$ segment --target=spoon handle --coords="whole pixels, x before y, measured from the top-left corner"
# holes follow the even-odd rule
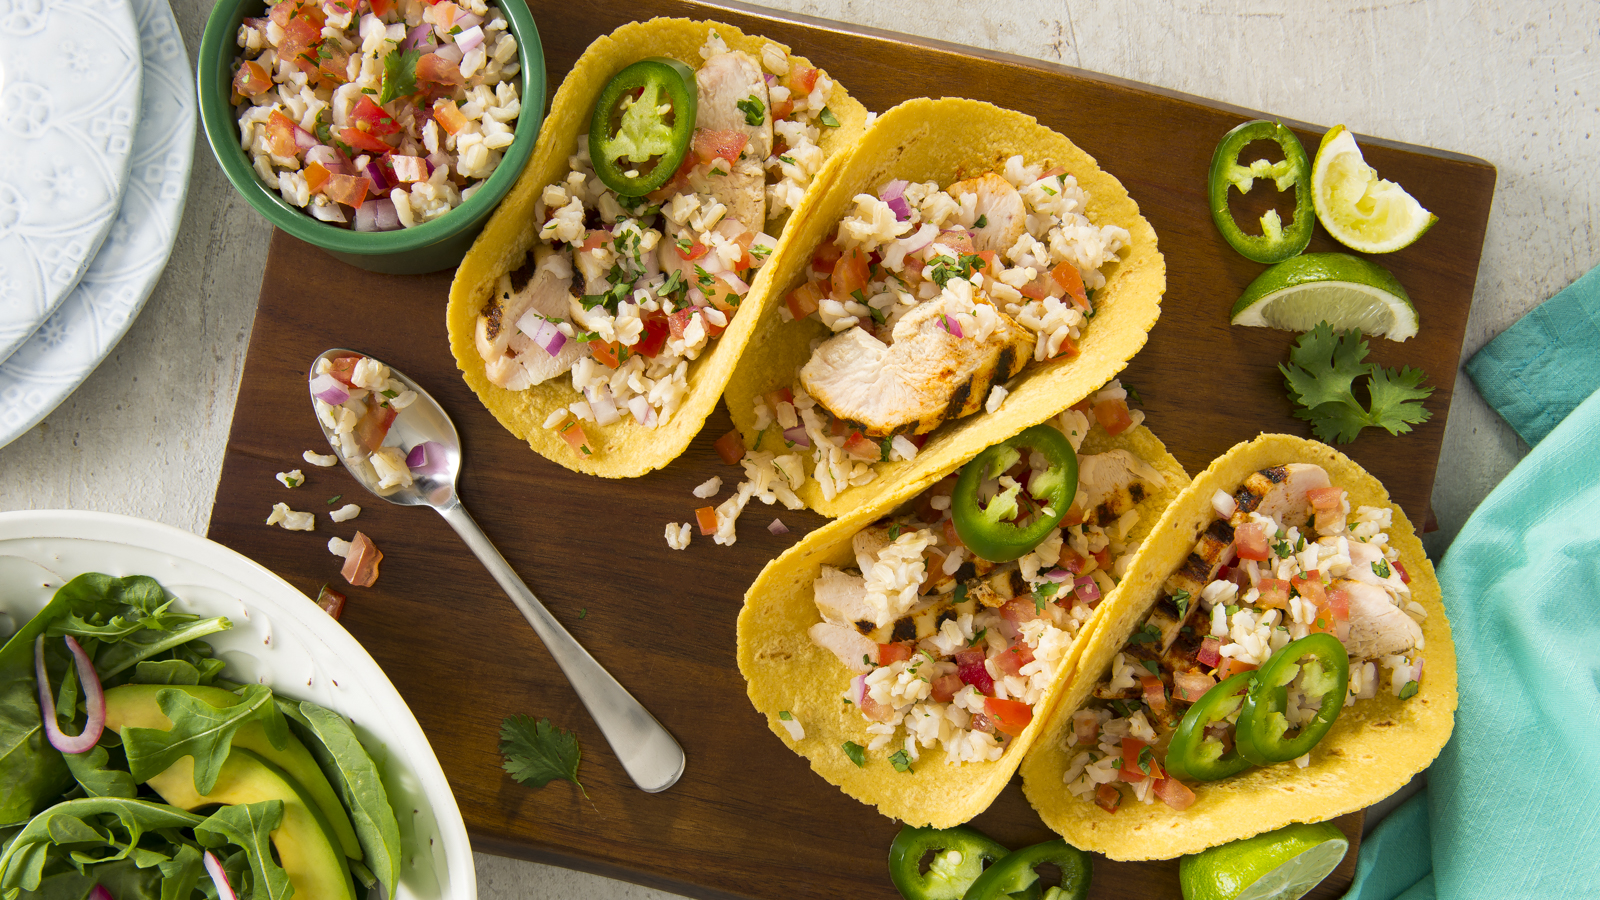
[[[685,754],[675,739],[619,682],[595,660],[549,612],[514,571],[456,497],[450,503],[435,508],[466,543],[523,614],[560,667],[631,778],[641,790],[652,793],[665,790],[677,782],[685,767]]]

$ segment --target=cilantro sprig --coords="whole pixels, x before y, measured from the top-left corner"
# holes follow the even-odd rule
[[[576,776],[582,754],[575,735],[551,724],[548,718],[535,719],[526,715],[513,715],[502,721],[500,750],[504,758],[503,767],[516,781],[539,789],[555,779],[567,780],[580,788],[586,799],[588,794]]]
[[[1369,346],[1356,328],[1337,333],[1325,321],[1300,337],[1291,350],[1289,365],[1279,365],[1291,398],[1299,407],[1294,416],[1310,422],[1318,439],[1342,444],[1353,441],[1363,428],[1377,425],[1395,436],[1413,430],[1410,426],[1428,421],[1432,414],[1420,403],[1435,389],[1422,386],[1427,373],[1417,368],[1387,369],[1365,361]],[[1357,379],[1368,378],[1366,386],[1371,406],[1363,405],[1355,393]]]
[[[397,50],[384,56],[384,71],[378,103],[386,104],[395,99],[417,93],[418,89],[416,82],[416,66],[424,54],[420,49],[402,51]]]

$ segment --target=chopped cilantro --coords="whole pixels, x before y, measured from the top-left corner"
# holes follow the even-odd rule
[[[863,654],[863,665],[873,666],[873,663],[868,654]]]
[[[791,165],[797,165],[796,160],[792,157],[788,155],[781,155],[778,157],[781,162]]]
[[[746,124],[752,126],[761,126],[764,119],[765,113],[765,106],[759,98],[752,94],[748,97],[735,103],[737,108],[744,113]]]
[[[318,140],[325,144],[333,143],[333,138],[328,109],[324,108],[318,112],[314,126],[314,130]]]
[[[1192,595],[1186,590],[1181,589],[1171,595],[1171,598],[1178,610],[1178,617],[1180,621],[1186,619]]]
[[[326,501],[327,505],[331,505],[337,502],[342,498],[342,494],[336,495]]]
[[[680,236],[675,242],[677,247],[686,253],[690,251],[694,243],[691,239],[686,236]],[[677,275],[677,269],[673,272]]]
[[[846,741],[841,746],[842,752],[858,767],[864,767],[866,760],[864,747],[852,741]]]
[[[976,220],[973,227],[979,228],[983,228],[987,226],[988,222],[986,215],[980,215]]]
[[[1154,660],[1142,660],[1141,663],[1152,675],[1160,675],[1160,666],[1158,662]]]
[[[880,443],[880,462],[889,462],[892,446],[893,437],[884,437]]]
[[[830,127],[839,127],[840,123],[829,107],[825,106],[819,114],[819,120],[822,125]]]
[[[1138,390],[1132,385],[1124,383],[1123,385],[1124,389],[1127,394],[1127,399],[1136,405],[1142,404],[1142,398]]]
[[[772,251],[772,248],[763,244],[752,244],[748,252],[755,260],[760,261],[766,259]]]
[[[1404,700],[1408,699],[1416,695],[1419,689],[1419,683],[1413,680],[1407,682],[1402,688],[1398,698]]]
[[[911,772],[911,762],[904,749],[897,751],[889,757],[889,761],[898,772],[905,773]]]
[[[1046,186],[1041,185],[1041,189],[1049,195],[1054,197],[1057,193],[1057,191],[1053,189]]]
[[[888,531],[889,540],[893,541],[897,540],[900,535],[902,528],[898,523],[891,526]]]
[[[580,608],[578,616],[579,619],[586,619],[587,613],[587,608]]]
[[[789,710],[781,710],[778,714],[779,719],[785,721],[792,721],[793,717]]]
[[[1137,644],[1154,643],[1160,639],[1160,631],[1154,624],[1146,622],[1138,631],[1129,636],[1128,643],[1133,644]]]
[[[384,104],[400,97],[408,96],[417,92],[416,75],[416,67],[423,54],[419,48],[414,50],[393,52],[384,56],[384,73],[382,77],[382,89],[378,103]]]
[[[954,591],[954,603],[961,603],[965,601],[968,590],[967,585],[963,584],[957,586]]]
[[[1380,558],[1372,563],[1372,570],[1381,578],[1387,578],[1391,577],[1392,572],[1391,568],[1385,559]]]
[[[1139,769],[1146,775],[1151,775],[1154,763],[1153,749],[1149,746],[1144,746],[1139,753],[1137,763]]]
[[[381,392],[382,396],[389,399],[394,399],[398,396],[398,392],[391,389],[387,389]]]
[[[972,646],[981,643],[985,637],[987,632],[987,627],[977,632],[973,637],[971,642]]]
[[[1427,373],[1409,366],[1397,371],[1364,361],[1369,349],[1357,328],[1337,333],[1325,321],[1300,337],[1291,350],[1289,365],[1279,365],[1291,399],[1299,406],[1294,415],[1311,423],[1316,436],[1324,441],[1348,443],[1366,426],[1382,427],[1394,436],[1412,431],[1412,425],[1429,421],[1431,414],[1420,402],[1432,394],[1434,388],[1421,386]],[[1354,392],[1354,382],[1363,376],[1370,379],[1366,386],[1371,408],[1360,403]]]

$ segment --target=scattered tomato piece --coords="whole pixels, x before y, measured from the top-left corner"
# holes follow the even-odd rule
[[[714,507],[708,506],[695,509],[695,513],[701,536],[715,535],[717,528],[717,517]]]
[[[739,433],[736,428],[716,440],[714,447],[724,463],[731,465],[738,462],[745,455],[746,449]]]
[[[1094,413],[1097,421],[1108,434],[1113,436],[1118,435],[1132,427],[1133,421],[1125,399],[1103,401],[1094,405]]]
[[[346,600],[345,595],[331,588],[328,584],[323,584],[316,601],[319,606],[337,621],[340,617]]]
[[[1021,735],[1033,718],[1033,708],[1023,701],[987,697],[984,702],[985,712],[999,730],[1014,737]]]
[[[824,294],[818,283],[808,281],[789,293],[785,300],[786,305],[792,317],[797,320],[805,318],[818,310],[820,306],[820,301]]]
[[[457,133],[468,124],[468,120],[453,101],[448,99],[440,99],[433,105],[433,117],[446,132],[453,135]]]
[[[1122,800],[1122,792],[1109,782],[1097,786],[1095,793],[1095,803],[1108,813],[1115,813],[1118,809]]]
[[[341,572],[342,576],[353,586],[370,587],[379,578],[379,564],[384,556],[364,533],[357,531]]]
[[[567,421],[558,432],[577,456],[586,459],[594,454],[588,444],[586,435],[576,417],[569,417]]]

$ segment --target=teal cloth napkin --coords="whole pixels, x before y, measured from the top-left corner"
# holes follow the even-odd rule
[[[1481,504],[1457,536],[1438,570],[1458,656],[1459,704],[1452,739],[1429,771],[1429,786],[1382,823],[1365,846],[1347,900],[1420,900],[1468,898],[1572,898],[1600,896],[1600,392],[1600,271],[1596,269],[1525,318],[1475,356],[1466,367],[1489,401],[1534,449]]]

